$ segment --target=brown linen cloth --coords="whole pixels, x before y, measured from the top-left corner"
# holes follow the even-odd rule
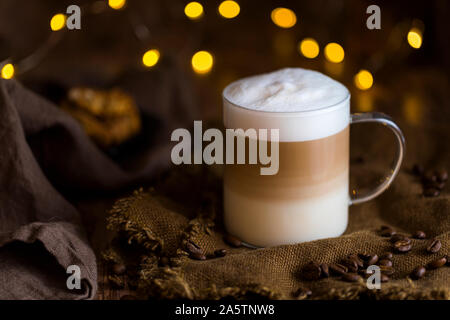
[[[106,192],[117,191],[139,182],[143,183],[159,170],[166,168],[170,163],[170,126],[186,126],[193,122],[189,116],[195,111],[190,96],[186,96],[187,85],[169,62],[159,72],[136,74],[141,84],[133,93],[143,108],[142,113],[157,115],[151,119],[160,120],[157,129],[153,129],[138,147],[139,153],[134,157],[127,157],[120,166],[103,152],[88,138],[79,124],[70,116],[48,101],[26,89],[16,81],[0,79],[0,203],[0,299],[92,299],[97,291],[97,269],[96,258],[81,224],[80,212],[76,208],[77,200],[87,196],[91,198],[101,197]],[[69,265],[78,265],[81,270],[81,290],[68,290],[66,284],[67,277],[66,270]],[[175,120],[163,118],[158,114],[158,107],[163,108],[164,112],[174,112],[189,124],[183,125]],[[121,80],[124,88],[137,79],[132,76]],[[92,217],[86,217],[82,220],[92,220]],[[152,138],[157,143],[150,143]],[[182,96],[183,100],[176,98]]]

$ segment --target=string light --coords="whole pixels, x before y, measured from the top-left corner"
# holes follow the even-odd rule
[[[156,49],[152,49],[147,51],[146,51],[143,56],[142,59],[143,64],[147,67],[152,67],[158,63],[160,56],[160,52]]]
[[[276,25],[282,28],[290,28],[294,26],[296,24],[297,20],[295,13],[290,9],[286,8],[277,8],[271,11],[271,18],[275,25]]]
[[[357,88],[361,90],[366,90],[371,88],[373,84],[373,77],[371,73],[369,71],[365,70],[360,70],[354,77],[354,83]]]
[[[238,15],[240,11],[240,7],[238,3],[234,1],[230,0],[225,0],[227,1],[224,1],[220,4],[218,9],[221,16],[225,17],[223,18],[231,19],[237,16],[239,16]]]
[[[203,6],[198,2],[194,2],[196,1],[188,3],[185,7],[184,10],[185,15],[190,19],[195,20],[201,18],[203,15],[204,9],[203,11]]]
[[[335,43],[331,43],[327,44],[324,50],[325,56],[328,61],[335,63],[339,63],[343,61],[345,56],[344,49],[339,44]]]
[[[1,68],[1,77],[4,79],[9,79],[13,78],[15,71],[14,66],[10,63],[6,64]]]
[[[126,2],[126,0],[108,0],[108,4],[112,9],[119,10],[125,6]]]
[[[410,46],[415,49],[419,49],[421,47],[422,43],[422,34],[420,30],[416,28],[412,28],[408,33],[407,38],[407,40]]]
[[[299,45],[299,50],[301,54],[307,58],[313,59],[314,58],[318,56],[319,52],[319,46],[316,40],[312,38],[304,38]]]
[[[65,27],[66,21],[66,16],[63,14],[59,13],[57,14],[56,14],[51,18],[50,25],[52,31],[58,31]]]
[[[213,57],[210,52],[204,51],[197,51],[193,56],[191,62],[194,71],[199,74],[203,74],[207,73],[212,69],[213,63]]]

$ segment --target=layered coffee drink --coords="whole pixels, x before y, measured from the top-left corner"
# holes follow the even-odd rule
[[[226,165],[224,179],[224,221],[228,232],[251,245],[260,246],[271,246],[309,241],[321,238],[340,236],[345,230],[347,225],[349,198],[348,192],[349,170],[349,151],[350,95],[345,86],[318,72],[297,68],[291,68],[239,80],[229,85],[223,92],[224,104],[224,126],[230,129],[279,129],[279,171],[273,175],[261,175],[260,165],[244,164]]]

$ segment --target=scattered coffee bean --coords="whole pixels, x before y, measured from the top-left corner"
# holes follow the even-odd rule
[[[390,280],[389,276],[385,274],[381,274],[380,279],[381,282],[384,283],[389,281]]]
[[[366,266],[368,266],[373,265],[377,263],[379,259],[378,255],[375,254],[371,256],[370,259],[369,258],[366,262]]]
[[[138,298],[137,297],[133,295],[130,295],[126,294],[128,295],[124,295],[119,299],[122,300],[138,300]]]
[[[348,271],[347,267],[341,264],[335,263],[337,264],[330,264],[329,267],[330,272],[335,275],[341,275],[347,273]]]
[[[417,176],[422,176],[424,173],[424,167],[422,165],[418,164],[414,164],[413,168],[412,169],[413,174],[415,174]]]
[[[196,252],[192,253],[191,252],[189,256],[191,259],[198,260],[206,260],[206,256],[202,253]]]
[[[228,234],[224,236],[224,241],[231,246],[236,247],[241,247],[242,245],[242,241],[239,239],[231,235]]]
[[[328,278],[330,276],[328,264],[324,263],[322,263],[321,265],[320,263],[321,273],[322,277]]]
[[[119,275],[121,275],[125,273],[126,271],[126,266],[124,264],[120,263],[117,263],[113,265],[112,269],[114,274]]]
[[[412,247],[411,242],[411,240],[407,239],[409,240],[401,240],[397,241],[394,245],[394,248],[395,252],[400,253],[405,253],[410,251]]]
[[[421,266],[418,266],[420,267],[416,267],[411,273],[410,276],[411,278],[416,280],[421,278],[425,275],[426,271],[425,267]]]
[[[426,184],[432,183],[436,182],[438,178],[435,172],[433,171],[428,171],[424,173],[423,178],[423,183]]]
[[[435,269],[439,268],[443,266],[447,263],[447,258],[445,256],[438,259],[432,261],[427,264],[427,269]]]
[[[188,253],[193,254],[203,254],[203,250],[198,245],[191,241],[187,241],[186,246],[186,250],[187,248]]]
[[[423,193],[424,196],[427,197],[435,197],[439,196],[440,192],[437,188],[431,187],[430,188],[426,188]]]
[[[441,246],[441,241],[437,239],[433,239],[427,248],[427,252],[432,253],[436,253],[440,250]]]
[[[391,252],[387,252],[385,253],[379,257],[381,258],[379,259],[387,259],[391,260],[393,257],[393,253]]]
[[[358,255],[352,254],[347,257],[352,260],[356,263],[359,268],[362,268],[364,265],[364,261],[357,256]]]
[[[365,261],[369,260],[372,255],[368,253],[358,253],[358,257],[364,261]]]
[[[347,267],[348,272],[357,272],[358,268],[357,262],[352,259],[348,258],[343,260],[342,260],[341,264]]]
[[[401,240],[406,240],[410,242],[412,241],[406,236],[401,234],[396,234],[392,236],[390,240],[393,244],[394,243]]]
[[[227,250],[225,249],[219,249],[214,251],[214,255],[217,257],[223,257],[227,254]]]
[[[341,279],[348,282],[355,282],[360,281],[358,280],[362,278],[357,274],[355,273],[346,273],[342,275]]]
[[[321,275],[321,268],[319,264],[315,262],[311,261],[303,267],[301,271],[302,275],[302,279],[303,278],[306,280],[310,280],[310,281],[319,279]]]
[[[300,299],[304,299],[312,295],[312,291],[310,289],[301,287],[301,288],[298,289],[292,294],[294,298]]]
[[[382,259],[378,261],[378,264],[379,266],[392,267],[392,261],[388,259]]]
[[[384,237],[391,237],[396,234],[396,230],[395,232],[392,228],[386,228],[381,230],[380,235]]]
[[[419,230],[417,231],[413,234],[413,237],[416,239],[425,239],[426,237],[426,236],[425,232]]]
[[[383,266],[379,266],[380,270],[381,273],[389,276],[393,275],[395,273],[395,269],[394,269],[391,267]]]
[[[436,173],[437,179],[437,181],[442,182],[444,182],[448,180],[448,174],[447,170],[443,169],[442,170],[438,170]]]

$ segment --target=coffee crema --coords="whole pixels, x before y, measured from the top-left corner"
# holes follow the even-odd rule
[[[229,85],[224,91],[224,124],[226,128],[259,129],[279,129],[279,172],[272,176],[261,176],[258,171],[259,167],[252,165],[227,165],[225,169],[224,182],[224,219],[227,230],[247,243],[258,246],[269,246],[307,241],[321,238],[338,236],[344,232],[347,224],[349,197],[348,192],[349,158],[349,92],[343,85],[318,72],[297,68],[283,69],[275,72],[242,79]]]

